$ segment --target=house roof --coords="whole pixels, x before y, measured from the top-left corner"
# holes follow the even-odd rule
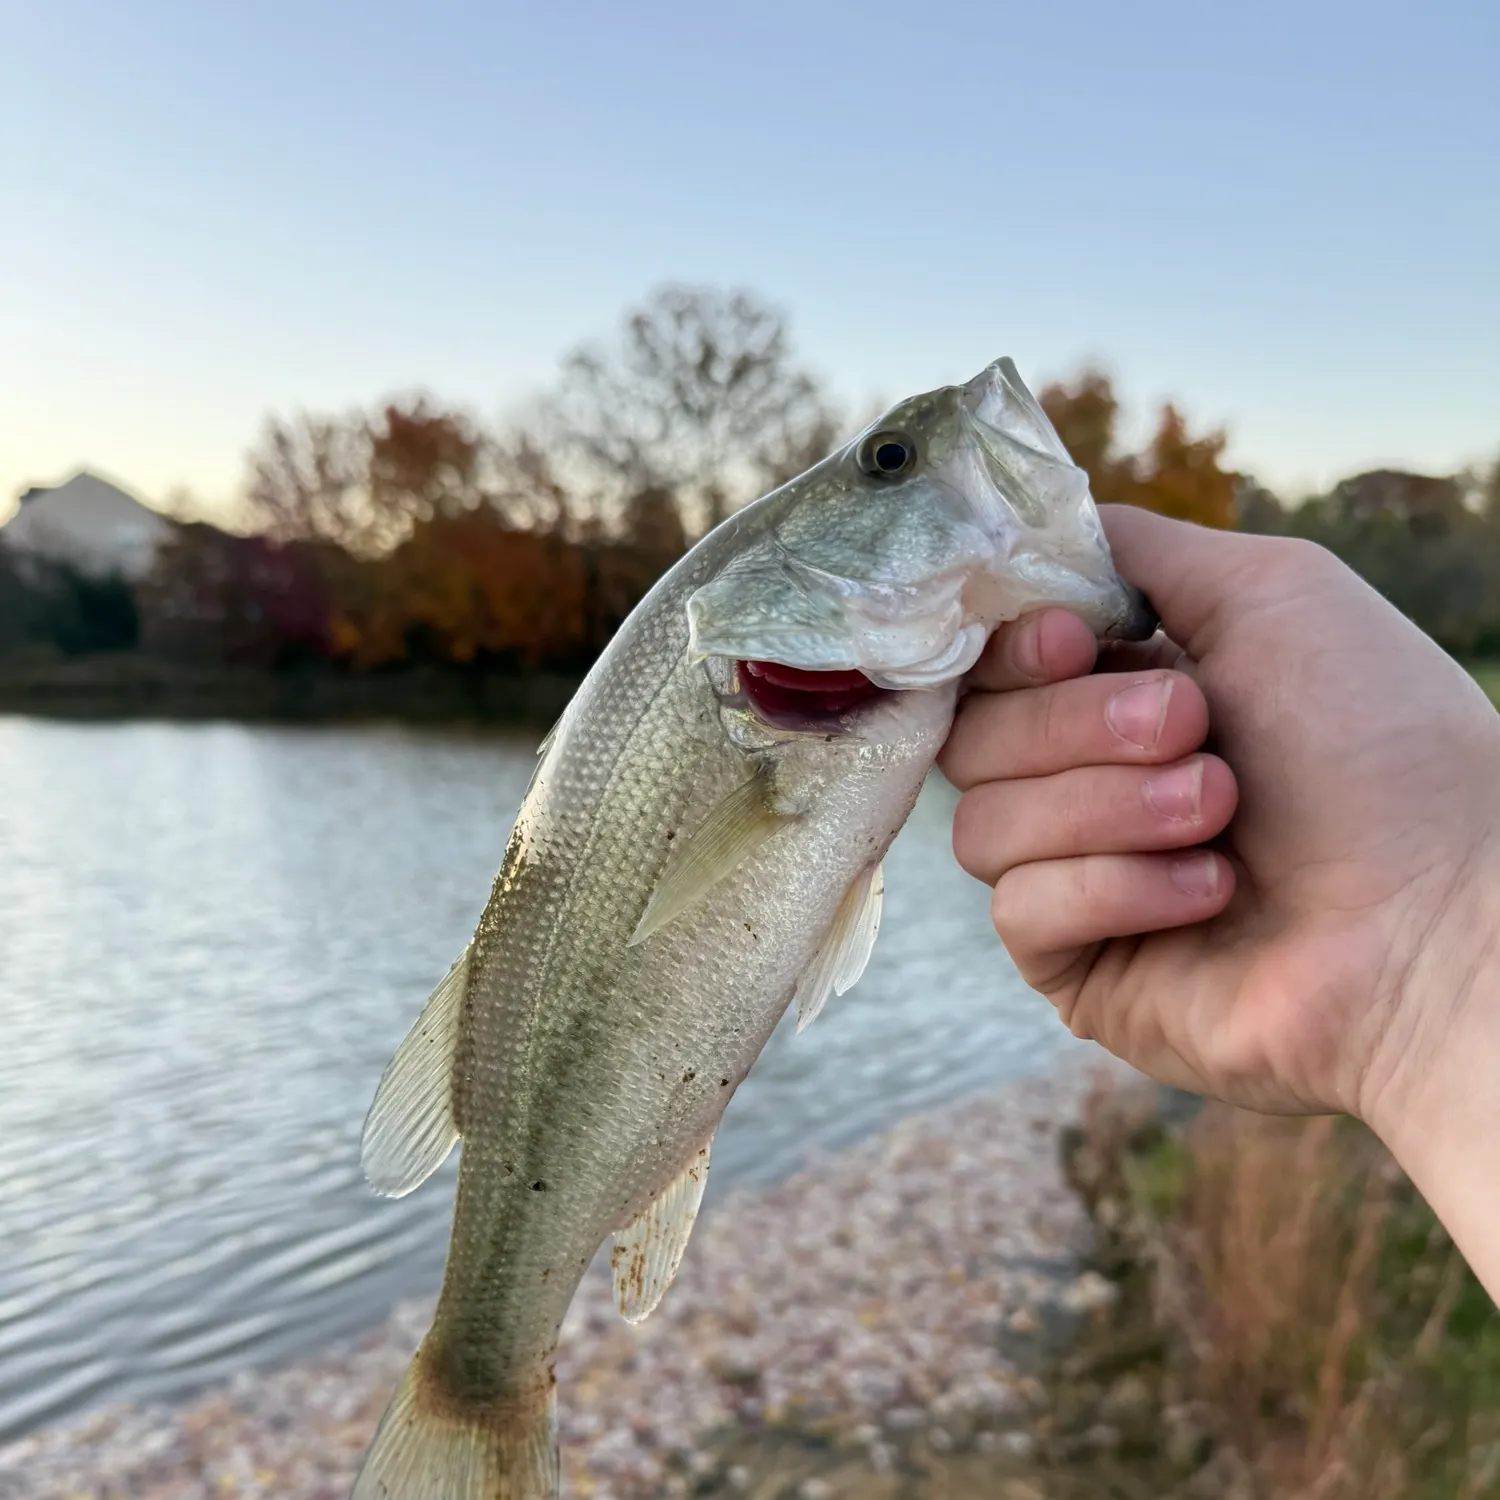
[[[21,496],[21,508],[0,529],[0,541],[19,551],[68,563],[94,576],[118,573],[128,578],[138,578],[151,569],[158,548],[173,534],[174,524],[115,484],[83,470],[59,486],[30,488]]]

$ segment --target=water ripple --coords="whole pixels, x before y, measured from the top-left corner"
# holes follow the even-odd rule
[[[287,1360],[366,1330],[399,1298],[435,1291],[444,1258],[453,1166],[410,1199],[387,1203],[367,1191],[358,1168],[359,1128],[384,1062],[476,921],[534,758],[530,740],[396,728],[306,729],[167,724],[91,725],[0,717],[0,1302],[0,1439],[108,1400],[174,1398],[247,1366]],[[1070,1039],[1019,982],[987,930],[986,893],[953,866],[947,839],[952,793],[934,783],[890,856],[882,937],[866,978],[799,1039],[784,1025],[735,1099],[716,1144],[711,1199],[736,1180],[768,1180],[917,1108],[1042,1067]]]

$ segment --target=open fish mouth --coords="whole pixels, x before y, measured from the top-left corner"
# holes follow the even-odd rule
[[[740,690],[747,707],[767,726],[784,731],[812,733],[836,733],[846,729],[848,715],[879,698],[893,695],[891,690],[879,686],[859,670],[809,670],[771,661],[741,660],[736,663]]]

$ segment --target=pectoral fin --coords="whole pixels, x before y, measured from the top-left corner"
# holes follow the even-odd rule
[[[360,1156],[367,1179],[378,1192],[391,1197],[401,1197],[415,1189],[445,1160],[460,1135],[454,1112],[452,1079],[463,999],[467,988],[470,948],[466,949],[428,999],[420,1015],[385,1069],[364,1125]]]
[[[758,773],[723,799],[689,838],[677,840],[639,923],[628,943],[630,947],[643,941],[694,904],[753,853],[794,815],[778,812],[772,804],[770,783],[764,775]]]
[[[796,994],[798,1009],[798,1033],[816,1018],[831,993],[843,994],[855,984],[867,965],[879,927],[883,898],[883,867],[877,863],[855,879],[839,905],[819,953],[803,977]]]
[[[617,1307],[627,1322],[641,1322],[655,1309],[676,1274],[689,1240],[706,1185],[711,1145],[710,1137],[679,1176],[662,1191],[647,1210],[625,1229],[616,1232],[611,1261]]]

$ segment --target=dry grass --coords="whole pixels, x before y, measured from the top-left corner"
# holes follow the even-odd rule
[[[1395,1164],[1368,1133],[1341,1119],[1285,1120],[1210,1106],[1181,1135],[1161,1138],[1123,1164],[1140,1240],[1154,1265],[1153,1302],[1174,1346],[1180,1387],[1204,1405],[1215,1437],[1241,1459],[1243,1480],[1257,1500],[1470,1500],[1500,1496],[1500,1316]],[[1118,1150],[1131,1133],[1104,1103],[1092,1110],[1088,1127],[1097,1151]]]

